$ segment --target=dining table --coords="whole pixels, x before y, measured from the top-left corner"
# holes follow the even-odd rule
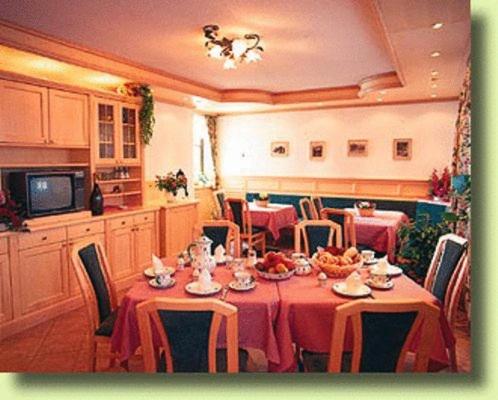
[[[289,279],[281,281],[267,280],[259,276],[254,268],[247,269],[256,277],[256,287],[250,291],[240,292],[230,290],[223,300],[238,307],[239,339],[239,347],[249,349],[258,349],[264,352],[268,361],[268,370],[272,372],[296,372],[296,348],[322,353],[329,352],[335,308],[344,303],[356,300],[334,293],[331,285],[341,279],[328,279],[324,288],[318,284],[317,276],[319,272],[316,268],[307,276],[293,276]],[[144,276],[137,279],[125,295],[121,303],[111,339],[112,350],[119,354],[120,362],[126,362],[140,346],[140,340],[136,312],[136,305],[143,301],[156,297],[167,297],[191,299],[199,297],[185,292],[185,285],[192,280],[192,268],[187,267],[174,273],[175,286],[165,289],[152,288],[149,284],[150,279]],[[454,344],[454,338],[440,302],[429,292],[404,275],[393,277],[394,287],[389,290],[372,290],[373,300],[379,299],[400,300],[414,299],[437,305],[441,309],[439,326],[431,353],[431,370],[438,370],[448,365],[447,348]],[[225,265],[220,265],[214,270],[213,279],[224,286],[233,280],[233,271]],[[217,343],[218,348],[226,347],[226,338],[222,324]],[[352,332],[346,331],[346,349],[352,347]],[[359,270],[363,280],[369,275],[366,267]],[[174,265],[174,259],[163,259],[165,265]],[[412,350],[417,348],[416,338],[410,345]],[[158,345],[160,340],[156,334],[155,340]],[[218,292],[213,298],[221,298]]]
[[[293,205],[286,204],[270,203],[266,206],[259,206],[254,202],[249,202],[248,206],[251,217],[251,222],[253,226],[263,228],[269,231],[276,242],[280,237],[280,230],[286,227],[295,225],[298,221],[297,211]]]
[[[354,223],[357,243],[363,245],[367,246],[377,252],[385,253],[391,263],[395,263],[395,257],[397,237],[398,230],[403,223],[407,223],[409,220],[408,216],[403,212],[386,210],[375,210],[372,216],[361,216],[355,208],[345,208],[354,215]]]

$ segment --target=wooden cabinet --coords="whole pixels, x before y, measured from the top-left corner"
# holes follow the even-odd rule
[[[7,253],[7,239],[0,238],[0,323],[8,321],[12,319],[12,312],[11,289],[11,280],[9,255]]]
[[[48,139],[48,90],[43,87],[8,81],[0,80],[0,143],[39,144],[47,143]]]
[[[67,251],[65,242],[60,242],[47,245],[31,248],[19,251],[19,264],[17,272],[18,285],[19,291],[18,296],[21,315],[27,314],[55,304],[63,300],[68,297],[68,262]]]
[[[154,254],[156,250],[156,231],[154,223],[145,223],[147,224],[140,225],[134,228],[135,265],[135,272],[142,272],[151,265],[152,254]]]
[[[182,251],[192,242],[195,225],[198,219],[197,203],[188,203],[180,205],[170,206],[161,209],[161,255],[167,257],[175,256]]]
[[[111,274],[112,278],[116,280],[129,277],[134,274],[135,269],[134,262],[134,226],[127,226],[129,227],[118,228],[110,230],[108,240],[109,246],[108,246]]]
[[[53,89],[49,89],[49,143],[61,146],[74,147],[89,147],[89,141],[88,96],[83,94],[79,94]]]
[[[139,110],[137,106],[131,105],[121,105],[121,118],[120,122],[121,124],[119,146],[120,144],[120,161],[124,164],[137,164],[140,160],[140,140],[138,118],[138,114]]]
[[[95,142],[96,158],[98,164],[116,164],[118,155],[117,153],[118,103],[110,101],[98,100],[95,105],[96,115],[96,121],[97,125],[96,130],[97,137]]]

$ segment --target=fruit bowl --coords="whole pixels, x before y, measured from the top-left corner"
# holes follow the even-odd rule
[[[335,248],[315,253],[311,259],[312,266],[316,266],[328,276],[332,278],[345,278],[355,271],[363,266],[363,261],[356,248],[353,247],[346,250],[338,249]]]
[[[289,279],[295,272],[295,270],[290,270],[286,272],[280,273],[271,273],[257,270],[257,274],[261,277],[268,280],[276,280],[276,281]]]
[[[272,280],[284,280],[290,278],[295,272],[296,267],[293,261],[284,255],[283,253],[270,252],[265,255],[265,257],[256,263],[255,267],[257,272],[259,276],[265,279]]]

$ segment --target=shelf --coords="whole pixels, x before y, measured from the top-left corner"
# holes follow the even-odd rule
[[[130,196],[141,195],[142,192],[140,191],[131,191],[129,192],[115,193],[111,193],[103,194],[103,197],[106,198],[113,198]]]
[[[121,161],[117,164],[114,159],[109,159],[109,163],[96,163],[95,167],[101,169],[109,169],[117,167],[141,167],[141,163],[139,161],[135,162],[131,162]]]
[[[89,167],[89,163],[45,163],[41,164],[27,163],[0,163],[0,168],[66,168],[81,167],[85,167],[83,168]]]
[[[139,178],[128,178],[126,179],[121,179],[103,180],[97,180],[96,183],[101,184],[115,184],[133,182],[139,182],[142,180]]]

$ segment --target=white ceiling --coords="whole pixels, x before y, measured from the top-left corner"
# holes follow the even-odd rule
[[[280,92],[329,87],[356,85],[364,77],[395,70],[390,57],[372,23],[372,17],[362,0],[216,0],[173,0],[124,0],[104,1],[100,0],[70,1],[59,0],[41,1],[19,0],[0,0],[1,18],[77,44],[125,58],[216,89],[252,89]],[[214,23],[220,25],[222,33],[230,37],[255,32],[262,36],[265,50],[261,63],[240,66],[238,70],[223,71],[221,60],[206,58],[202,26]]]

